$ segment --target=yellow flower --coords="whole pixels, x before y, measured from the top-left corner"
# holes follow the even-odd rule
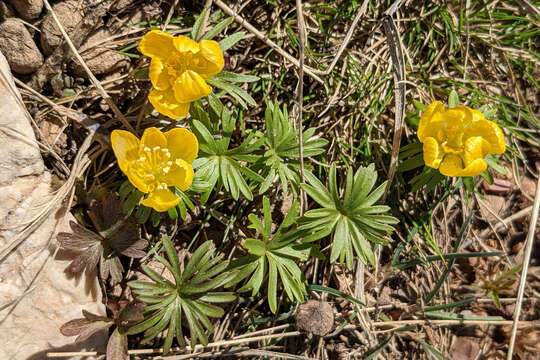
[[[176,128],[163,133],[153,126],[145,130],[140,140],[130,132],[121,130],[114,130],[111,135],[112,147],[121,171],[126,174],[129,180],[138,190],[149,195],[141,203],[158,211],[165,211],[179,203],[181,199],[168,189],[171,185],[185,191],[189,188],[193,179],[194,172],[191,164],[198,155],[198,142],[196,136],[189,130],[182,128]]]
[[[505,150],[505,143],[503,133],[498,125],[491,121],[487,120],[481,112],[465,106],[458,106],[447,110],[440,101],[435,101],[427,107],[420,120],[417,134],[419,139],[423,144],[423,157],[426,165],[439,170],[441,174],[452,177],[465,176],[473,176],[481,174],[487,167],[484,157],[488,154],[502,154]]]
[[[187,37],[180,35],[176,37],[159,30],[152,30],[145,35],[140,42],[139,49],[143,54],[151,58],[151,63],[149,69],[149,77],[154,88],[147,97],[154,107],[154,108],[164,115],[174,119],[184,118],[188,114],[190,103],[210,94],[212,90],[205,80],[220,72],[224,65],[223,54],[217,41],[205,40],[198,43]]]

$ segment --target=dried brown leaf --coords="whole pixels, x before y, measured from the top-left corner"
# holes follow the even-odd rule
[[[116,328],[110,337],[107,346],[106,354],[106,358],[110,360],[129,360],[128,352],[127,341],[127,336],[123,334]]]

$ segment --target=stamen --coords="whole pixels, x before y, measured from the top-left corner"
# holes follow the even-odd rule
[[[145,152],[149,152],[152,150],[148,147],[144,147],[143,151]]]
[[[156,147],[152,148],[152,151],[157,151],[162,148],[159,146],[154,146]]]
[[[167,166],[163,168],[163,172],[166,174],[170,171],[170,167],[168,166]]]

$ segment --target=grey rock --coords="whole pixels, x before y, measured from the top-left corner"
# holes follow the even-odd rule
[[[16,10],[19,15],[25,20],[30,21],[37,19],[40,15],[43,8],[43,0],[8,0],[11,4]]]
[[[83,59],[88,67],[94,75],[99,75],[109,73],[115,70],[128,65],[130,62],[127,57],[104,47],[104,40],[105,40],[113,35],[107,29],[101,29],[89,37],[82,45],[79,51]],[[69,69],[76,75],[87,78],[88,76],[82,66],[78,61],[73,59]]]
[[[83,8],[85,1],[69,0],[56,4],[53,8],[53,10],[68,35],[71,38],[74,34],[81,26],[84,20],[84,13]],[[49,13],[42,22],[40,39],[42,50],[46,55],[50,55],[54,50],[58,46],[62,43],[64,39],[53,17]]]
[[[43,63],[43,56],[34,42],[29,32],[21,20],[14,18],[9,18],[0,23],[0,51],[4,54],[13,72],[21,74],[30,74],[37,70]]]

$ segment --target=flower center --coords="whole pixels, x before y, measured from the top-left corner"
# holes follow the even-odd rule
[[[443,128],[437,132],[437,139],[442,146],[444,151],[447,153],[459,154],[463,152],[464,148],[464,136],[463,127],[457,124],[449,123],[445,123]]]
[[[173,163],[171,160],[171,155],[167,148],[161,148],[159,145],[152,148],[144,147],[142,152],[140,153],[140,157],[134,162],[132,170],[138,176],[142,179],[145,184],[149,187],[149,191],[151,192],[157,189],[166,189],[167,185],[164,179],[171,169]]]
[[[190,52],[181,53],[179,52],[175,52],[166,60],[165,67],[167,72],[171,77],[171,82],[173,82],[182,74],[187,70],[189,70],[191,62],[192,62],[194,53]]]

